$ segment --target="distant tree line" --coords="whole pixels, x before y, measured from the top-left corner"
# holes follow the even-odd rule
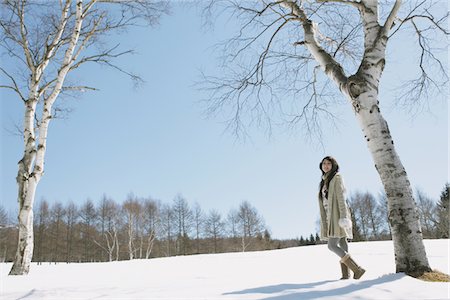
[[[199,204],[190,205],[182,195],[178,194],[170,205],[150,198],[140,198],[130,194],[124,202],[120,204],[104,195],[96,205],[92,200],[87,200],[79,206],[72,202],[65,205],[55,201],[51,206],[46,200],[41,200],[35,209],[34,227],[35,235],[33,261],[38,262],[85,262],[142,259],[180,255],[278,249],[288,247],[312,245],[322,243],[317,232],[309,236],[286,240],[273,239],[262,217],[255,208],[247,201],[242,202],[237,209],[231,209],[225,217],[216,210],[203,211]],[[391,239],[388,218],[387,202],[383,193],[376,197],[367,192],[355,192],[347,199],[352,212],[354,241],[381,240]],[[446,184],[438,201],[431,199],[420,190],[416,191],[416,200],[424,238],[449,238],[449,203],[450,185]],[[10,220],[4,208],[0,207],[0,261],[12,261],[17,243],[17,226]]]
[[[242,202],[237,209],[231,209],[226,217],[215,210],[204,212],[198,204],[191,206],[182,195],[177,195],[171,205],[149,198],[139,198],[130,194],[121,205],[104,195],[97,205],[91,200],[87,200],[79,207],[73,203],[63,204],[56,202],[51,205],[45,200],[40,201],[35,209],[34,229],[35,234],[33,262],[82,262],[107,261],[205,253],[211,253],[270,249],[271,237],[262,217],[255,208],[247,201]],[[12,261],[17,241],[17,226],[11,226],[4,208],[0,208],[0,261]]]

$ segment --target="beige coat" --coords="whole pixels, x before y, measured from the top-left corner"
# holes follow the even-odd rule
[[[350,212],[345,199],[345,189],[342,178],[338,172],[330,182],[328,190],[328,215],[326,212],[323,204],[319,196],[319,203],[321,222],[320,221],[321,226],[320,235],[321,240],[328,240],[328,237],[338,237],[340,238],[345,237],[352,239],[353,237],[351,228],[347,230],[339,226],[338,222],[340,218],[347,218],[351,220]]]

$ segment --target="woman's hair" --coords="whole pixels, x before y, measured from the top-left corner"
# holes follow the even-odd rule
[[[325,156],[321,161],[319,165],[319,168],[322,172],[322,178],[320,183],[319,192],[319,198],[322,199],[322,189],[325,184],[326,188],[326,196],[328,196],[329,183],[339,170],[339,166],[336,160],[336,159],[331,156]],[[332,166],[331,171],[330,169],[329,175],[327,175],[325,179],[323,175],[326,173],[322,170],[322,163],[326,160],[327,160],[331,162]]]

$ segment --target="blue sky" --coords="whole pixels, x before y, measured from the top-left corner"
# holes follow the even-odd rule
[[[54,120],[50,126],[44,175],[38,187],[36,201],[41,200],[82,203],[89,198],[98,202],[104,193],[120,203],[131,192],[140,197],[150,196],[169,204],[179,192],[192,204],[198,202],[204,210],[217,209],[224,216],[244,200],[250,201],[264,218],[274,238],[291,238],[305,236],[315,232],[318,213],[316,196],[320,172],[317,166],[324,155],[332,155],[337,158],[349,192],[368,191],[377,194],[381,189],[381,183],[358,125],[348,104],[344,103],[336,107],[335,112],[340,119],[338,128],[324,127],[323,146],[305,141],[302,132],[275,130],[271,138],[255,128],[249,129],[251,140],[239,141],[229,132],[225,132],[221,118],[205,118],[199,101],[207,97],[193,85],[200,80],[199,70],[216,72],[220,62],[214,45],[230,37],[236,28],[220,19],[213,29],[203,29],[199,14],[193,9],[175,7],[171,16],[164,16],[157,28],[133,28],[126,35],[110,37],[120,41],[122,49],[134,48],[138,54],[120,59],[119,64],[144,77],[145,83],[136,89],[128,78],[114,70],[93,65],[80,70],[69,79],[97,87],[99,91],[86,93],[80,98],[63,100],[73,111],[67,120]],[[382,112],[387,120],[399,154],[404,164],[413,188],[419,188],[436,200],[448,178],[448,106],[445,96],[428,99],[427,110],[412,116],[394,105],[394,85],[410,71],[415,59],[404,52],[416,45],[401,38],[390,41],[386,68],[381,84],[380,99]],[[22,103],[8,91],[0,90],[1,104],[1,204],[10,211],[16,210],[17,188],[15,181],[17,166],[22,154],[22,140],[10,132],[22,119]]]

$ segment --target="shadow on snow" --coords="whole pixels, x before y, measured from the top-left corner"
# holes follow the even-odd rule
[[[338,280],[329,280],[309,283],[297,284],[284,284],[260,287],[226,293],[224,295],[252,294],[256,293],[263,294],[273,294],[284,293],[280,295],[264,298],[266,300],[282,300],[315,299],[323,297],[336,296],[342,296],[357,291],[366,289],[376,285],[383,284],[401,279],[406,275],[402,273],[397,274],[387,274],[375,279],[369,280],[354,281],[352,280],[348,281],[348,285],[341,287],[322,290],[300,291],[303,289],[312,289],[315,287],[329,283],[340,281]]]

